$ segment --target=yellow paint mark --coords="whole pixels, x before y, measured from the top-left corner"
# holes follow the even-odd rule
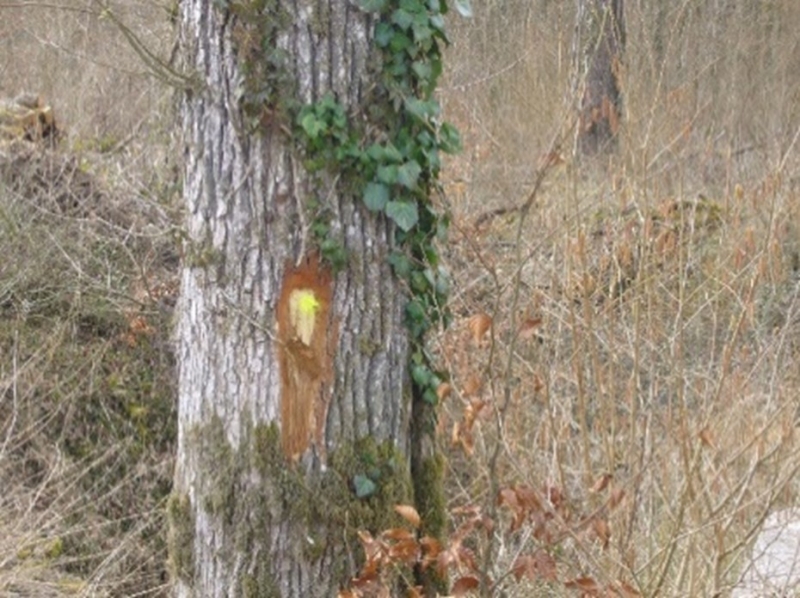
[[[320,310],[321,306],[320,302],[314,293],[308,289],[295,289],[290,292],[289,301],[290,322],[297,336],[302,343],[308,346],[311,342],[316,324],[317,319],[317,315]]]

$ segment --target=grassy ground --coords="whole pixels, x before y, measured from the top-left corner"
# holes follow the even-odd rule
[[[510,596],[573,595],[591,583],[652,596],[724,595],[736,581],[752,535],[768,512],[797,503],[800,302],[800,153],[800,54],[795,32],[800,24],[800,5],[791,0],[762,3],[680,3],[659,8],[627,3],[629,43],[624,75],[626,124],[616,153],[590,163],[574,157],[570,118],[572,3],[511,1],[476,5],[472,21],[452,20],[453,39],[441,99],[447,117],[462,129],[466,151],[446,164],[444,201],[454,214],[452,236],[446,254],[453,277],[455,325],[431,340],[452,378],[440,423],[442,444],[448,455],[448,494],[455,526],[474,508],[496,519],[495,534],[468,539],[477,564]],[[149,74],[113,24],[79,4],[66,4],[68,11],[0,7],[0,42],[10,59],[1,68],[2,94],[38,90],[52,103],[69,133],[61,149],[0,186],[0,332],[0,479],[7,490],[0,500],[0,593],[12,595],[164,595],[163,503],[171,480],[175,411],[170,340],[180,218],[172,91]],[[168,60],[173,44],[169,6],[124,4],[117,11],[146,44]],[[555,574],[543,570],[516,580],[521,563],[541,549],[554,558]],[[560,157],[526,211],[518,209],[530,196],[543,158],[556,149]],[[528,488],[551,509],[511,504]],[[37,184],[44,171],[61,173],[57,187]]]

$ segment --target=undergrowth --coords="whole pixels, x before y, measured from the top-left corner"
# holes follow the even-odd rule
[[[170,315],[176,292],[177,250],[172,236],[172,198],[151,196],[152,189],[133,189],[120,178],[103,177],[87,167],[75,168],[76,159],[66,150],[40,150],[24,145],[4,148],[15,159],[5,159],[0,187],[0,251],[6,257],[0,265],[0,420],[0,477],[4,488],[0,526],[0,593],[38,595],[151,595],[163,593],[165,548],[162,525],[164,501],[171,487],[172,465],[176,431]],[[83,157],[99,170],[104,158],[87,155]],[[57,179],[47,176],[53,169],[68,175]]]

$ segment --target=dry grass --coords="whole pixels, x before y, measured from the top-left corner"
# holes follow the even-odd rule
[[[453,505],[478,504],[492,514],[496,489],[523,483],[542,492],[555,487],[568,498],[552,541],[529,524],[512,533],[504,509],[492,542],[478,543],[486,570],[511,595],[530,596],[531,587],[517,585],[508,575],[518,557],[543,546],[558,559],[560,580],[591,578],[606,588],[621,580],[649,596],[725,595],[737,581],[744,552],[767,512],[797,503],[798,345],[800,338],[798,134],[800,82],[793,26],[800,23],[800,8],[790,1],[757,6],[679,3],[661,8],[627,2],[629,41],[624,79],[626,125],[618,154],[593,164],[577,161],[567,123],[571,99],[558,97],[569,85],[571,4],[544,2],[478,7],[475,21],[458,23],[443,102],[450,117],[465,132],[466,152],[452,161],[444,179],[456,227],[449,257],[454,276],[456,325],[438,339],[441,356],[452,372],[454,393],[448,400],[441,428],[452,441],[450,485]],[[525,220],[519,212],[553,137],[561,134],[564,164],[552,169]],[[492,319],[492,328],[481,336],[480,313]],[[609,474],[608,488],[597,492],[597,482]]]
[[[509,595],[566,595],[563,586],[533,581],[517,584],[509,573],[517,557],[544,545],[557,559],[560,579],[591,578],[606,585],[621,579],[646,595],[684,596],[725,595],[737,580],[751,535],[768,512],[797,503],[797,436],[800,234],[800,187],[797,132],[800,124],[800,6],[793,0],[764,3],[627,2],[628,48],[624,77],[626,123],[617,153],[595,164],[579,163],[568,124],[571,107],[573,2],[476,2],[474,20],[451,20],[453,36],[441,97],[446,116],[463,131],[466,151],[446,165],[445,184],[454,224],[448,259],[454,278],[455,326],[432,341],[454,378],[440,421],[449,459],[448,491],[452,507],[474,504],[492,512],[497,487],[556,488],[566,496],[550,545],[527,524],[512,533],[503,508],[492,541],[474,542],[484,568]],[[69,2],[65,11],[35,5],[0,8],[0,44],[7,59],[0,68],[1,94],[38,90],[53,104],[69,132],[67,144],[102,192],[63,213],[44,191],[33,204],[10,185],[0,189],[0,252],[13,258],[0,266],[0,477],[5,488],[0,523],[0,592],[22,595],[158,595],[164,593],[161,506],[171,478],[172,423],[171,383],[168,308],[151,292],[169,277],[178,165],[171,164],[173,94],[147,71],[97,5]],[[148,46],[168,58],[174,40],[167,5],[120,3],[113,8]],[[530,193],[541,159],[559,135],[564,163],[550,170],[529,214],[514,210]],[[472,316],[490,316],[492,326],[482,335]],[[603,491],[595,483],[607,474],[614,476]]]
[[[166,594],[163,504],[171,485],[175,429],[175,412],[170,313],[177,259],[175,231],[179,165],[174,160],[173,93],[150,75],[113,24],[101,16],[102,4],[65,1],[60,10],[51,4],[0,5],[0,41],[5,59],[0,67],[0,95],[7,97],[26,91],[39,93],[52,105],[67,136],[55,152],[36,152],[5,146],[0,194],[0,379],[0,476],[4,490],[0,505],[0,594],[12,596],[153,596]],[[152,49],[168,57],[172,35],[165,8],[156,4],[119,3],[112,8]]]

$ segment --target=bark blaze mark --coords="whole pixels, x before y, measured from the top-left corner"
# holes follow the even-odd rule
[[[334,322],[330,312],[333,278],[330,270],[323,266],[316,255],[312,255],[298,266],[287,262],[277,309],[277,345],[282,386],[281,399],[281,440],[285,457],[296,460],[314,443],[322,450],[322,433],[330,397],[336,337]]]

